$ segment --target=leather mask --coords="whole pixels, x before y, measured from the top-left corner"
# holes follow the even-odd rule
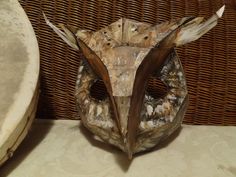
[[[159,24],[153,25],[123,18],[96,32],[78,29],[70,26],[60,25],[62,31],[48,21],[44,15],[47,23],[67,44],[83,53],[85,58],[82,65],[79,68],[76,86],[76,95],[78,110],[84,126],[104,141],[119,148],[128,154],[130,159],[135,153],[149,149],[158,144],[158,142],[172,134],[176,129],[180,127],[188,104],[188,96],[185,76],[182,65],[174,48],[196,40],[206,33],[216,25],[218,20],[222,15],[224,10],[224,6],[209,19],[205,21],[202,17],[193,18],[188,17]],[[147,90],[148,78],[151,77],[158,78],[166,85],[167,89],[166,95],[162,97],[158,98],[153,97]],[[98,99],[92,95],[91,90],[94,86],[99,83],[104,85],[106,96]]]

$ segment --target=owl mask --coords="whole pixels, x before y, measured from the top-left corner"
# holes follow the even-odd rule
[[[188,17],[159,24],[153,25],[123,18],[96,32],[78,29],[70,26],[60,25],[63,31],[60,30],[55,26],[44,16],[47,23],[65,42],[73,48],[82,52],[85,58],[82,65],[78,68],[78,75],[76,83],[76,95],[78,110],[84,126],[105,142],[109,143],[119,148],[128,154],[130,159],[135,153],[149,149],[155,146],[161,140],[167,137],[180,127],[188,104],[188,97],[185,76],[181,63],[174,49],[174,48],[196,40],[206,33],[216,25],[218,20],[222,15],[224,10],[224,6],[206,21],[201,17],[194,18]],[[147,92],[147,85],[149,77],[155,77],[160,79],[167,87],[167,92],[165,96],[159,98],[155,98]],[[100,82],[104,84],[107,96],[99,99],[93,96],[90,89]]]

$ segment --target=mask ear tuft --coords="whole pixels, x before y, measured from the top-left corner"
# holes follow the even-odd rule
[[[225,7],[225,5],[224,5],[213,15],[207,21],[200,23],[203,19],[202,17],[198,17],[189,22],[182,27],[177,35],[175,42],[176,46],[184,45],[185,44],[194,41],[198,39],[217,25],[218,19],[222,17]]]
[[[223,14],[225,9],[225,5],[224,5],[215,13],[217,14],[219,18],[221,18]]]
[[[79,49],[76,42],[75,35],[68,29],[63,25],[61,24],[58,25],[64,30],[62,31],[50,22],[47,18],[44,12],[43,15],[47,25],[51,27],[59,37],[60,37],[70,46],[74,49],[76,50],[80,50]]]

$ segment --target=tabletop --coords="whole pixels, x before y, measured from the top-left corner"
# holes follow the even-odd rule
[[[155,177],[159,176],[168,177],[234,177],[236,176],[236,127],[210,126],[199,126],[183,125],[181,129],[168,139],[155,148],[153,151],[140,154],[136,156],[131,162],[123,152],[111,146],[95,140],[93,135],[84,128],[79,121],[73,120],[36,120],[31,130],[28,135],[14,155],[4,166],[0,168],[0,177],[95,177],[145,177]]]

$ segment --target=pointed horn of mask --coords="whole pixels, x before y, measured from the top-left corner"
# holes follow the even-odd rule
[[[176,46],[184,45],[185,44],[194,41],[198,39],[210,30],[217,25],[218,19],[222,17],[225,7],[225,5],[224,5],[213,15],[206,21],[202,23],[203,19],[204,18],[200,17],[196,18],[184,25],[181,29],[177,35],[175,42]]]
[[[64,30],[62,31],[59,29],[48,20],[44,12],[43,15],[47,25],[51,27],[57,35],[63,39],[63,41],[64,41],[70,46],[74,49],[77,50],[79,50],[79,46],[78,48],[77,44],[74,34],[67,29],[64,25],[60,24],[60,27]]]

